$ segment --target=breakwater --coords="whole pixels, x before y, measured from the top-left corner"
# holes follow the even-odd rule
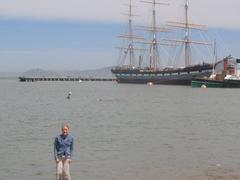
[[[19,77],[19,81],[22,82],[27,82],[44,81],[79,81],[77,82],[86,81],[116,81],[116,79],[114,78],[99,78],[91,77],[87,78],[77,77]]]

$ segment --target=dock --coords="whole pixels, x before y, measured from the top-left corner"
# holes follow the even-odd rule
[[[45,81],[79,81],[77,82],[86,81],[116,81],[116,78],[97,78],[91,77],[87,78],[77,77],[19,77],[19,81],[22,82],[28,82]]]

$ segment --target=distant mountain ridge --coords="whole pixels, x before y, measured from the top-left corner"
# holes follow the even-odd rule
[[[113,77],[113,73],[112,75],[111,70],[112,67],[104,67],[104,68],[88,70],[70,70],[56,71],[50,70],[36,69],[32,69],[20,74],[20,76],[25,77]]]

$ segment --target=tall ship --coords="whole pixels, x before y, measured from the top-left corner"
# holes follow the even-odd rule
[[[128,15],[128,32],[117,37],[124,39],[128,42],[123,46],[118,47],[122,52],[120,56],[121,60],[122,64],[112,68],[111,71],[116,77],[118,83],[125,83],[148,84],[148,83],[155,84],[185,85],[191,85],[191,80],[194,78],[208,77],[212,73],[213,67],[213,63],[207,63],[203,62],[196,64],[191,64],[190,47],[191,44],[202,45],[208,46],[209,44],[205,42],[194,41],[190,39],[190,30],[206,30],[206,26],[189,23],[188,10],[189,12],[189,0],[185,0],[185,4],[184,9],[185,9],[184,22],[168,22],[166,26],[158,26],[157,24],[156,5],[168,5],[168,3],[157,2],[156,0],[148,1],[140,1],[143,3],[152,5],[151,26],[139,26],[138,29],[144,31],[149,32],[151,36],[150,40],[146,40],[144,37],[134,34],[133,29],[133,16],[135,16],[132,12],[132,0],[130,0],[129,6],[129,12],[125,14]],[[183,51],[184,65],[179,67],[169,66],[160,66],[159,46],[177,46],[179,45],[183,45]],[[181,39],[163,39],[160,41],[157,37],[159,33],[167,33],[172,31],[176,29],[180,29],[184,31],[184,37]],[[148,62],[148,66],[142,66],[144,59]],[[136,64],[135,55],[137,51],[139,55],[138,57],[138,61]],[[139,45],[144,43],[145,47],[135,47]],[[142,55],[140,54],[146,54],[147,51],[148,55]]]

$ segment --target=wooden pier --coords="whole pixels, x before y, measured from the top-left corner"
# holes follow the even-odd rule
[[[19,77],[19,81],[22,82],[28,82],[45,81],[76,81],[80,82],[85,81],[116,81],[116,79],[114,78],[96,78],[90,77],[90,78],[74,77]]]

